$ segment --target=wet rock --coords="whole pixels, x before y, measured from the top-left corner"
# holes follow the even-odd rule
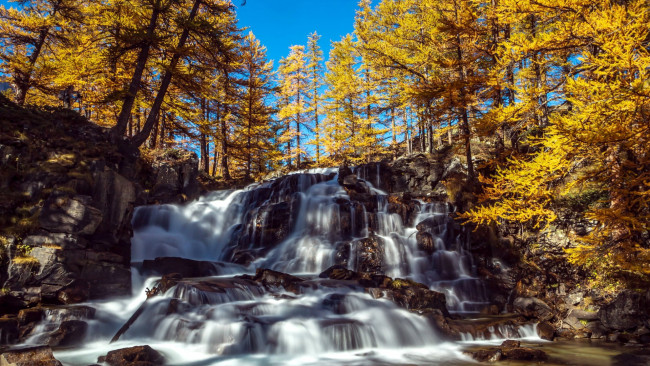
[[[537,329],[537,333],[540,338],[551,341],[554,339],[555,329],[550,323],[546,322],[542,322],[538,324]]]
[[[90,285],[87,281],[80,279],[76,279],[69,284],[63,288],[57,293],[57,297],[59,301],[63,304],[72,304],[84,302],[88,300],[90,296]]]
[[[343,294],[334,293],[329,295],[324,299],[322,303],[323,307],[330,310],[335,314],[345,314],[348,312],[345,306],[344,300],[346,299],[347,295]]]
[[[105,356],[98,357],[98,363],[105,363],[111,366],[156,366],[163,365],[165,361],[164,357],[157,351],[153,349],[150,346],[147,345],[143,346],[138,346],[111,351]]]
[[[608,328],[621,331],[631,329],[642,325],[650,320],[650,291],[643,293],[639,293],[632,291],[623,291],[618,295],[614,301],[602,307],[598,313],[598,316],[603,325]]]
[[[339,265],[347,268],[350,257],[351,249],[351,242],[340,242],[336,244],[335,261],[335,265]]]
[[[45,314],[44,310],[41,308],[30,308],[21,310],[18,314],[18,320],[20,325],[24,325],[37,322],[40,322],[43,318]]]
[[[505,340],[501,345],[502,348],[515,348],[520,347],[521,343],[520,341],[516,340]]]
[[[528,348],[520,347],[514,348],[502,348],[504,359],[511,360],[524,361],[537,362],[544,361],[548,360],[548,355],[544,351],[537,349]]]
[[[204,277],[218,275],[222,273],[221,268],[223,266],[218,263],[206,261],[200,261],[176,257],[159,257],[153,260],[147,260],[143,261],[142,269],[142,273],[147,274],[154,274],[163,275],[171,273],[177,273],[186,278],[193,277]]]
[[[435,250],[435,242],[433,237],[430,233],[424,232],[417,232],[416,238],[418,249],[423,251],[431,255]]]
[[[530,297],[525,298],[523,297],[519,297],[514,300],[513,305],[514,311],[528,318],[535,319],[542,321],[550,320],[554,316],[552,311],[550,307],[544,302],[538,298]]]
[[[265,287],[271,289],[284,289],[291,292],[299,293],[299,288],[298,284],[304,281],[303,279],[284,273],[267,269],[258,268],[252,280],[261,284]]]
[[[48,346],[38,346],[34,347],[30,347],[12,350],[3,352],[0,356],[0,365],[15,366],[63,366],[60,362],[54,358],[51,348]]]
[[[350,270],[345,267],[341,265],[335,265],[325,270],[319,274],[319,278],[326,278],[338,280],[352,280],[356,281],[362,278],[362,275],[357,272]]]
[[[18,339],[19,334],[19,330],[18,326],[19,324],[18,319],[14,318],[0,318],[0,345],[7,344],[11,344],[15,343]]]
[[[83,305],[75,305],[73,306],[67,306],[51,307],[43,309],[47,315],[61,322],[72,320],[85,320],[94,319],[96,313],[96,309],[92,307]]]
[[[89,325],[85,321],[77,320],[69,320],[61,323],[58,329],[49,335],[47,340],[47,344],[52,347],[62,347],[75,346],[81,344],[85,337]]]
[[[352,244],[356,249],[356,264],[355,268],[357,272],[380,274],[383,273],[384,246],[381,238],[375,235],[362,239],[357,240]]]
[[[513,340],[505,340],[500,347],[484,348],[464,352],[479,362],[494,362],[504,360],[538,362],[542,362],[548,360],[548,355],[542,350],[523,347],[520,347],[520,342]]]

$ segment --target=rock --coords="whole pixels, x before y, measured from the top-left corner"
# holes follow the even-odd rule
[[[283,289],[291,292],[298,293],[299,289],[298,284],[304,281],[303,279],[287,274],[267,269],[257,268],[255,276],[251,278],[254,281],[260,283],[265,287],[271,289]]]
[[[423,251],[431,255],[435,250],[435,242],[433,237],[430,233],[426,232],[417,232],[416,238],[418,249]]]
[[[516,340],[505,340],[501,345],[500,347],[503,348],[515,348],[520,347],[521,343],[520,341]]]
[[[23,244],[32,247],[48,246],[55,247],[59,247],[64,250],[75,249],[81,249],[86,248],[87,244],[85,240],[76,234],[64,233],[58,233],[43,232],[28,236],[23,239]]]
[[[157,351],[153,349],[150,346],[146,345],[144,346],[138,346],[110,351],[106,356],[98,357],[98,363],[105,363],[111,366],[156,366],[163,365],[165,361],[164,357]]]
[[[0,295],[0,314],[16,314],[22,309],[26,307],[26,302],[13,295],[9,294]]]
[[[584,297],[584,293],[582,292],[571,292],[566,298],[566,303],[569,305],[573,305],[573,306],[577,305],[582,301]]]
[[[76,279],[69,284],[63,288],[57,293],[57,297],[59,301],[63,304],[72,304],[84,302],[88,300],[90,296],[90,285],[87,281],[80,279]]]
[[[71,306],[67,306],[49,307],[44,309],[48,315],[58,321],[63,322],[71,320],[85,320],[94,319],[96,313],[96,309],[92,307],[83,305],[75,305]]]
[[[554,316],[552,310],[546,303],[539,299],[531,297],[523,298],[525,297],[519,297],[514,300],[513,305],[514,311],[528,318],[533,318],[542,321],[550,320]]]
[[[0,318],[0,345],[7,344],[11,344],[15,343],[18,339],[19,333],[19,327],[18,329],[19,321],[15,318]]]
[[[546,322],[542,322],[538,324],[537,329],[537,333],[540,338],[551,341],[554,339],[555,330],[554,328],[550,323]]]
[[[338,280],[352,280],[357,281],[363,277],[357,272],[352,271],[341,265],[335,265],[331,267],[319,274],[319,278],[328,278]]]
[[[503,348],[502,350],[504,359],[511,360],[525,361],[536,362],[544,361],[548,360],[548,355],[544,351],[537,349],[528,348],[520,347],[515,348]]]
[[[620,293],[613,302],[601,307],[598,316],[603,326],[608,328],[622,331],[632,329],[636,327],[641,326],[650,319],[650,290],[643,294],[628,290]]]
[[[92,197],[79,195],[77,196],[56,196],[51,198],[46,201],[39,217],[40,226],[50,231],[55,232],[73,234],[93,234],[102,220],[102,212],[97,208],[92,206]]]
[[[384,246],[381,238],[373,234],[372,236],[354,241],[353,247],[356,247],[356,264],[355,268],[357,272],[379,274],[383,273]]]
[[[32,323],[39,322],[44,318],[44,309],[36,307],[38,308],[32,308],[20,310],[18,314],[18,320],[20,325],[24,325]]]
[[[488,349],[481,349],[474,351],[465,351],[464,353],[468,355],[474,359],[479,362],[487,362],[491,363],[499,361],[503,359],[503,354],[500,348],[490,348]]]
[[[50,334],[47,341],[47,344],[52,347],[62,347],[75,346],[81,344],[85,337],[89,325],[85,321],[77,320],[68,320],[62,322],[57,330]]]
[[[154,274],[163,275],[171,273],[176,273],[185,278],[198,277],[204,277],[218,275],[222,273],[221,268],[223,266],[217,263],[206,261],[200,261],[176,257],[159,257],[154,260],[144,260],[142,267],[142,274]]]
[[[36,346],[34,347],[30,347],[5,351],[0,356],[0,365],[5,366],[63,366],[60,362],[54,358],[51,348],[48,346]]]

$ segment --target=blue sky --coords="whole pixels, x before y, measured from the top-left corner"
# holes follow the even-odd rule
[[[322,36],[319,43],[324,53],[324,59],[327,60],[329,53],[331,41],[338,41],[344,35],[353,31],[354,27],[354,21],[358,0],[247,0],[245,6],[240,6],[241,0],[234,0],[238,7],[237,12],[240,26],[245,26],[250,28],[263,45],[267,47],[267,58],[275,60],[276,68],[279,59],[288,55],[290,46],[298,44],[306,45],[308,35],[315,31]]]
[[[358,0],[247,0],[245,5],[241,7],[241,0],[232,0],[237,7],[237,13],[240,27],[248,27],[267,49],[267,58],[275,60],[276,67],[280,58],[287,56],[291,45],[302,44],[306,45],[308,35],[316,30],[322,37],[319,44],[323,50],[325,61],[328,57],[331,41],[338,41],[344,35],[353,31],[355,13],[357,8]],[[7,0],[0,0],[0,4],[7,6],[17,6]]]

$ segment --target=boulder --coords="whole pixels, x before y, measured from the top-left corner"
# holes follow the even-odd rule
[[[83,341],[87,332],[88,325],[85,321],[77,320],[68,320],[62,322],[57,330],[56,330],[49,335],[47,340],[47,344],[52,347],[62,347],[75,346],[81,344]]]
[[[52,197],[45,202],[39,218],[40,226],[48,231],[71,234],[93,234],[102,220],[102,212],[91,204],[93,204],[92,197],[80,195],[75,196],[56,196]]]
[[[549,323],[547,322],[540,322],[537,327],[537,333],[540,338],[551,341],[554,339],[555,328]]]
[[[30,347],[6,351],[0,354],[0,365],[5,366],[63,366],[60,362],[54,358],[51,348],[48,346],[37,346],[35,347]]]
[[[615,330],[623,331],[642,326],[650,320],[650,291],[643,293],[639,293],[628,290],[620,293],[613,302],[601,307],[598,316],[603,326]]]
[[[554,316],[552,310],[546,303],[541,300],[537,298],[531,297],[517,297],[513,302],[513,308],[515,312],[520,314],[530,319],[537,319],[541,321],[545,321],[549,320]]]
[[[105,363],[111,366],[156,366],[163,365],[165,361],[164,357],[157,351],[147,345],[142,346],[137,346],[110,351],[106,356],[102,356],[98,358],[98,363]]]
[[[356,250],[356,263],[355,268],[357,272],[379,274],[383,273],[384,246],[381,238],[375,235],[372,235],[366,238],[355,240],[352,245]]]

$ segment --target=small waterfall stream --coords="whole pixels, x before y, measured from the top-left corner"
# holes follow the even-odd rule
[[[162,205],[138,207],[133,219],[132,259],[134,298],[90,303],[95,310],[82,347],[55,352],[58,358],[68,365],[86,365],[97,361],[97,357],[117,348],[147,344],[161,352],[171,365],[308,365],[443,364],[465,360],[458,343],[444,341],[425,318],[404,309],[385,299],[377,299],[342,282],[334,284],[318,278],[318,274],[335,264],[356,271],[383,273],[389,277],[414,280],[446,295],[448,309],[453,313],[476,313],[488,304],[484,284],[475,276],[466,234],[450,217],[454,209],[444,202],[414,202],[411,215],[400,215],[395,209],[394,197],[379,189],[382,185],[378,169],[372,182],[359,170],[358,186],[364,189],[361,200],[340,184],[336,169],[298,173],[248,187],[242,190],[214,192],[186,205]],[[161,295],[145,301],[144,288],[152,289],[160,276],[141,275],[142,263],[160,257],[174,257],[213,262],[218,275],[195,280],[182,280]],[[296,275],[306,281],[297,291],[282,287],[273,291],[238,275],[254,273],[260,267]],[[61,315],[49,314],[27,343],[38,344],[40,337],[61,322]],[[112,345],[108,341],[139,307],[141,313],[126,332]],[[530,331],[509,329],[498,333],[526,337],[531,336]],[[463,340],[474,340],[469,334]]]

